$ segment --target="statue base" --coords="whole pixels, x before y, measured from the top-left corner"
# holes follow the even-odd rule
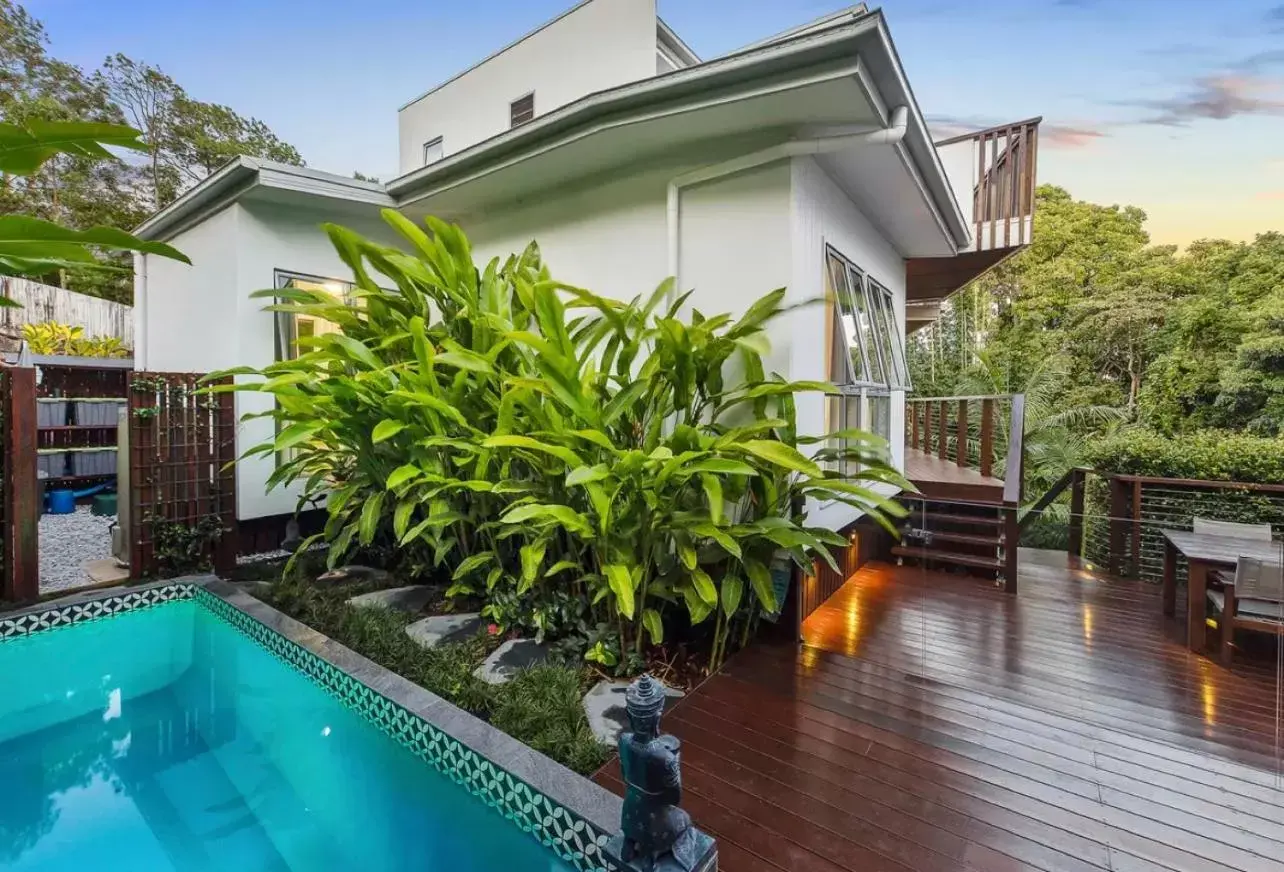
[[[686,867],[670,854],[666,854],[653,862],[648,858],[637,857],[630,861],[623,860],[624,838],[622,834],[617,834],[610,839],[603,850],[608,859],[623,872],[717,872],[717,853],[715,839],[698,830],[694,830],[696,846],[695,854],[698,858],[693,866]]]

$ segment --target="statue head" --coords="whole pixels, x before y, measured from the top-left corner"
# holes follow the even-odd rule
[[[632,731],[639,738],[648,739],[655,738],[659,733],[659,724],[665,703],[665,693],[663,685],[648,674],[644,674],[630,685],[626,692],[626,708]]]

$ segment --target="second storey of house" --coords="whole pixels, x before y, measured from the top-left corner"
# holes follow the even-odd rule
[[[699,60],[657,16],[655,0],[584,0],[562,15],[403,106],[399,112],[399,173],[405,174],[470,147],[588,95],[696,64]]]

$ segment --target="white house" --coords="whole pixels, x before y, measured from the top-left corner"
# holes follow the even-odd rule
[[[775,369],[795,379],[833,378],[849,391],[841,401],[814,396],[799,406],[800,427],[817,434],[860,423],[892,438],[895,458],[904,460],[905,328],[930,321],[939,301],[1029,240],[1037,120],[934,145],[881,13],[857,6],[721,57],[701,61],[656,15],[655,0],[585,0],[561,16],[400,108],[400,176],[383,185],[244,157],[232,162],[142,225],[140,236],[169,241],[190,256],[193,266],[144,255],[136,261],[136,359],[139,370],[197,371],[271,363],[301,328],[265,311],[251,291],[296,282],[342,283],[348,274],[317,225],[332,220],[393,244],[377,212],[391,206],[414,220],[430,213],[462,224],[481,259],[513,253],[535,238],[559,279],[627,300],[673,274],[703,312],[737,311],[770,289],[786,286],[792,302],[828,297],[832,304],[791,311],[772,338]],[[238,516],[243,520],[294,511],[296,494],[263,490],[272,457],[243,462],[237,470]],[[241,425],[241,450],[271,437],[270,422],[259,419]],[[853,520],[845,506],[819,506],[812,517],[836,529]],[[260,410],[269,397],[237,395],[238,413]]]

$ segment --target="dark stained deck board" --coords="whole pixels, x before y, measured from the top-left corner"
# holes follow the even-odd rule
[[[1004,480],[990,476],[984,476],[977,470],[967,467],[960,467],[954,462],[906,445],[905,452],[905,475],[910,481],[915,483],[926,496],[935,497],[998,502],[1002,500]]]
[[[754,644],[668,714],[664,726],[683,740],[685,804],[695,820],[719,839],[722,869],[737,872],[876,870],[1046,870],[1050,872],[1188,872],[1284,870],[1284,777],[1277,746],[1280,689],[1272,660],[1240,659],[1231,670],[1184,648],[1184,617],[1163,618],[1158,586],[1101,579],[1066,567],[1045,553],[1022,551],[1020,595],[1013,597],[975,578],[873,564],[861,570],[805,622],[803,646]],[[597,774],[598,783],[622,791],[614,762]]]

